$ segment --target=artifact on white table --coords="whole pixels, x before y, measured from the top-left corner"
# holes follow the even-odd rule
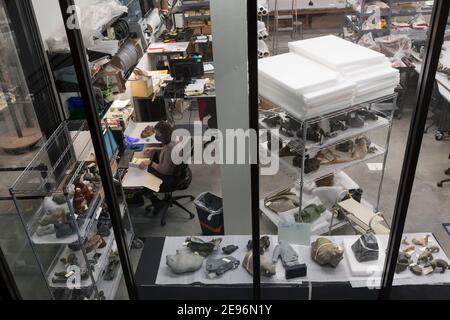
[[[183,252],[177,251],[176,255],[170,255],[166,256],[166,263],[173,272],[177,274],[182,274],[196,271],[200,269],[203,263],[204,259],[203,257],[196,253],[187,252]]]
[[[268,277],[272,277],[276,272],[275,267],[264,255],[260,256],[260,271],[261,275]],[[249,251],[245,256],[242,264],[245,269],[252,275],[253,275],[253,255],[252,251]]]
[[[419,245],[423,247],[426,247],[428,244],[428,240],[429,242],[430,235],[426,235],[425,237],[419,238],[413,238],[412,241],[415,245]]]
[[[327,239],[322,237],[317,239],[316,241],[312,243],[311,248],[311,258],[320,265],[326,265],[328,264],[335,268],[343,258],[344,251],[338,246],[334,244],[334,243]]]

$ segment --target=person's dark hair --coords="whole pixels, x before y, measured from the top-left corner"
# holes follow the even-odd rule
[[[161,143],[165,144],[165,145],[170,143],[172,141],[172,137],[173,129],[171,125],[168,122],[162,121],[156,125],[154,129],[158,131],[161,135]]]

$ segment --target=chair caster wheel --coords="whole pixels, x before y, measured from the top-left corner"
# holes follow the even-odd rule
[[[191,214],[190,213],[190,218],[191,220],[195,218],[195,215]]]
[[[436,132],[435,134],[435,138],[438,142],[439,141],[443,140],[444,136],[443,133],[439,132]]]
[[[450,169],[446,169],[448,170],[444,170],[446,171],[444,172],[446,175],[450,175]]]
[[[443,186],[442,182],[438,182],[437,185],[439,187],[443,187]]]

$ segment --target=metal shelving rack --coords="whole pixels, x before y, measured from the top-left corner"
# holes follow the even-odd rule
[[[267,116],[277,114],[286,115],[298,122],[301,128],[294,137],[289,137],[283,134],[271,131],[267,139],[271,139],[270,135],[274,135],[275,141],[281,141],[283,146],[290,145],[290,150],[301,156],[301,168],[295,167],[292,162],[294,156],[284,158],[272,153],[271,156],[278,157],[281,171],[292,179],[297,187],[292,189],[299,197],[300,211],[306,202],[311,200],[311,196],[304,192],[304,186],[331,175],[339,176],[343,182],[339,184],[346,189],[360,188],[343,170],[379,157],[383,157],[380,181],[378,187],[375,207],[363,199],[362,203],[367,207],[373,208],[374,213],[379,211],[381,195],[392,127],[392,122],[397,101],[397,93],[386,96],[319,116],[299,118],[288,112],[281,107],[275,110],[264,111],[260,113],[260,128],[265,130],[276,129],[281,127],[269,128],[262,120]],[[319,152],[355,138],[382,129],[387,129],[385,145],[383,146],[372,143],[370,147],[375,147],[375,152],[367,154],[365,158],[337,164],[321,165],[317,171],[306,174],[304,170],[306,156],[313,156]],[[378,116],[378,120],[366,120],[363,128],[350,128],[345,131],[340,131],[336,137],[326,138],[320,143],[315,143],[307,140],[307,132],[309,127],[320,122],[363,109],[368,108]],[[272,222],[276,225],[281,222],[281,218],[265,206],[264,197],[260,202],[260,211]],[[319,234],[330,232],[343,226],[348,220],[342,221],[332,218],[329,227],[325,229],[320,229]],[[261,140],[260,145],[261,160],[267,155],[268,150],[267,141]],[[389,113],[377,109],[377,104],[383,105],[392,104]]]
[[[382,1],[389,5],[389,9],[384,10],[380,12],[380,18],[386,19],[387,24],[385,28],[379,29],[371,29],[363,30],[363,24],[367,18],[373,15],[373,13],[365,13],[364,11],[365,5],[370,1],[366,0],[362,0],[360,10],[355,10],[352,15],[345,15],[345,19],[346,23],[351,29],[357,33],[357,40],[359,40],[363,35],[368,33],[372,33],[374,37],[378,37],[385,36],[390,34],[390,26],[392,14],[391,7],[391,0]]]
[[[77,215],[72,204],[71,189],[85,166],[96,163],[92,157],[93,149],[86,121],[72,121],[62,123],[52,136],[43,146],[26,169],[17,179],[10,190],[17,212],[24,228],[35,258],[52,298],[56,298],[55,290],[62,290],[65,294],[59,292],[57,296],[66,299],[70,299],[74,289],[93,291],[87,298],[96,299],[101,291],[99,287],[111,288],[107,286],[98,284],[104,282],[102,276],[108,264],[108,259],[115,242],[114,234],[112,230],[109,236],[103,238],[106,245],[88,254],[83,244],[78,252],[73,250],[68,245],[76,243],[84,243],[88,239],[97,234],[97,222],[102,210],[104,196],[101,182],[96,183],[93,198],[82,216]],[[66,212],[66,217],[76,222],[76,232],[67,237],[57,238],[54,234],[39,236],[36,232],[40,219],[46,215],[45,200],[56,195],[64,196]],[[121,187],[122,202],[120,206],[122,218],[127,226],[127,243],[130,248],[134,234],[123,190]],[[66,265],[60,260],[73,253],[78,258],[78,264],[73,266]],[[66,272],[67,283],[53,283],[52,279],[56,272]],[[117,156],[117,151],[112,156],[111,162],[113,174],[117,175],[120,183],[121,174],[114,166]],[[90,276],[86,279],[81,279],[82,272],[87,272]],[[115,292],[103,292],[109,297],[114,297]],[[120,272],[112,282],[120,282]],[[106,126],[104,132],[109,132]],[[59,156],[55,162],[55,155]],[[75,278],[78,282],[72,283]]]

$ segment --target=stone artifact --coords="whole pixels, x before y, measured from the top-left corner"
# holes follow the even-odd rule
[[[402,244],[406,246],[412,245],[411,244],[408,240],[407,242],[407,237],[405,236],[406,237],[402,240]]]
[[[57,224],[62,223],[66,223],[66,213],[65,209],[60,207],[61,208],[54,209],[51,211],[46,215],[39,221],[40,226],[45,226]]]
[[[75,184],[75,188],[80,190],[86,200],[88,205],[90,204],[94,196],[94,194],[91,188],[90,188],[85,184],[83,182],[79,182]]]
[[[344,251],[338,246],[334,244],[334,243],[327,239],[322,237],[317,239],[316,241],[312,243],[311,248],[311,258],[320,265],[330,265],[335,268],[343,258]]]
[[[183,252],[177,251],[176,255],[170,255],[166,256],[166,264],[174,273],[178,274],[182,274],[196,271],[200,269],[203,263],[204,258],[197,253],[187,252]]]
[[[397,263],[395,271],[396,273],[400,273],[406,270],[408,267],[412,262],[411,257],[409,254],[402,252],[400,252],[398,256]]]
[[[352,250],[358,262],[363,262],[377,260],[379,256],[379,248],[378,243],[376,238],[373,234],[369,233],[370,234],[365,234],[360,237],[352,246]]]
[[[296,222],[303,223],[312,223],[320,217],[323,212],[325,212],[326,209],[324,205],[320,205],[312,204],[304,208],[301,213],[301,215],[299,218],[298,214],[295,214],[295,218]]]
[[[418,276],[422,275],[423,271],[421,267],[419,265],[415,264],[411,264],[409,267],[413,274],[418,275]]]
[[[425,250],[420,254],[416,263],[420,265],[421,263],[426,264],[427,264],[433,260],[434,259],[433,255],[429,252]]]
[[[441,259],[435,259],[430,262],[429,265],[435,272],[438,267],[441,270],[440,273],[445,273],[446,269],[449,269],[449,264],[445,261]]]
[[[55,234],[56,232],[54,225],[55,224],[48,224],[50,225],[42,226],[40,225],[37,227],[36,234],[41,237],[47,235]]]
[[[222,248],[223,253],[229,255],[233,253],[238,249],[239,249],[239,247],[234,245],[229,245],[227,246]]]
[[[191,250],[191,251],[199,253],[201,256],[206,257],[210,255],[213,251],[218,249],[220,244],[222,240],[221,238],[217,238],[207,242],[197,237],[188,237],[186,240],[187,248],[188,246]]]
[[[438,246],[434,245],[429,245],[426,247],[426,251],[430,252],[431,253],[437,253],[441,250],[440,249]]]
[[[427,236],[420,238],[413,238],[412,241],[415,245],[417,245],[425,247],[428,245],[428,242],[430,235],[427,235]]]
[[[270,238],[267,236],[262,236],[259,243],[260,247],[260,254],[263,255],[266,250],[270,247]],[[249,240],[247,244],[247,248],[248,250],[252,250],[253,248],[253,244],[252,240]]]
[[[77,256],[73,253],[72,253],[67,257],[61,258],[60,261],[61,262],[65,265],[69,266],[73,265],[77,265],[78,267],[78,260]]]
[[[86,253],[90,253],[99,248],[104,247],[104,245],[106,245],[103,239],[100,235],[95,235],[86,242],[85,245]]]
[[[219,259],[208,259],[206,262],[206,271],[209,277],[212,278],[222,275],[228,271],[236,269],[239,265],[240,261],[235,258],[231,256],[226,256],[228,257],[223,257]]]
[[[87,202],[81,190],[82,189],[76,188],[73,200],[73,207],[75,211],[78,215],[82,215],[85,211],[87,208]]]
[[[76,223],[74,220],[69,220],[71,221],[67,221],[67,223],[58,223],[54,224],[56,236],[56,238],[60,239],[61,238],[65,238],[70,236],[76,233],[77,228]]]
[[[265,256],[260,256],[260,271],[261,275],[268,277],[272,277],[276,273],[275,266],[272,264],[270,262]],[[252,275],[253,275],[253,255],[252,251],[251,251],[246,254],[246,255],[242,263],[244,268]]]
[[[410,245],[406,245],[403,249],[403,252],[408,252],[413,251],[415,250],[415,246],[412,244],[408,244]]]
[[[105,272],[103,279],[107,281],[112,281],[116,276],[119,269],[120,263],[120,258],[118,254],[118,252],[112,252],[108,258],[108,265]]]
[[[306,276],[307,272],[307,268],[305,264],[300,264],[298,255],[296,251],[292,247],[289,243],[281,241],[275,248],[273,254],[272,263],[275,265],[279,258],[281,257],[282,263],[285,269],[286,273],[286,279],[291,279],[293,278]]]

